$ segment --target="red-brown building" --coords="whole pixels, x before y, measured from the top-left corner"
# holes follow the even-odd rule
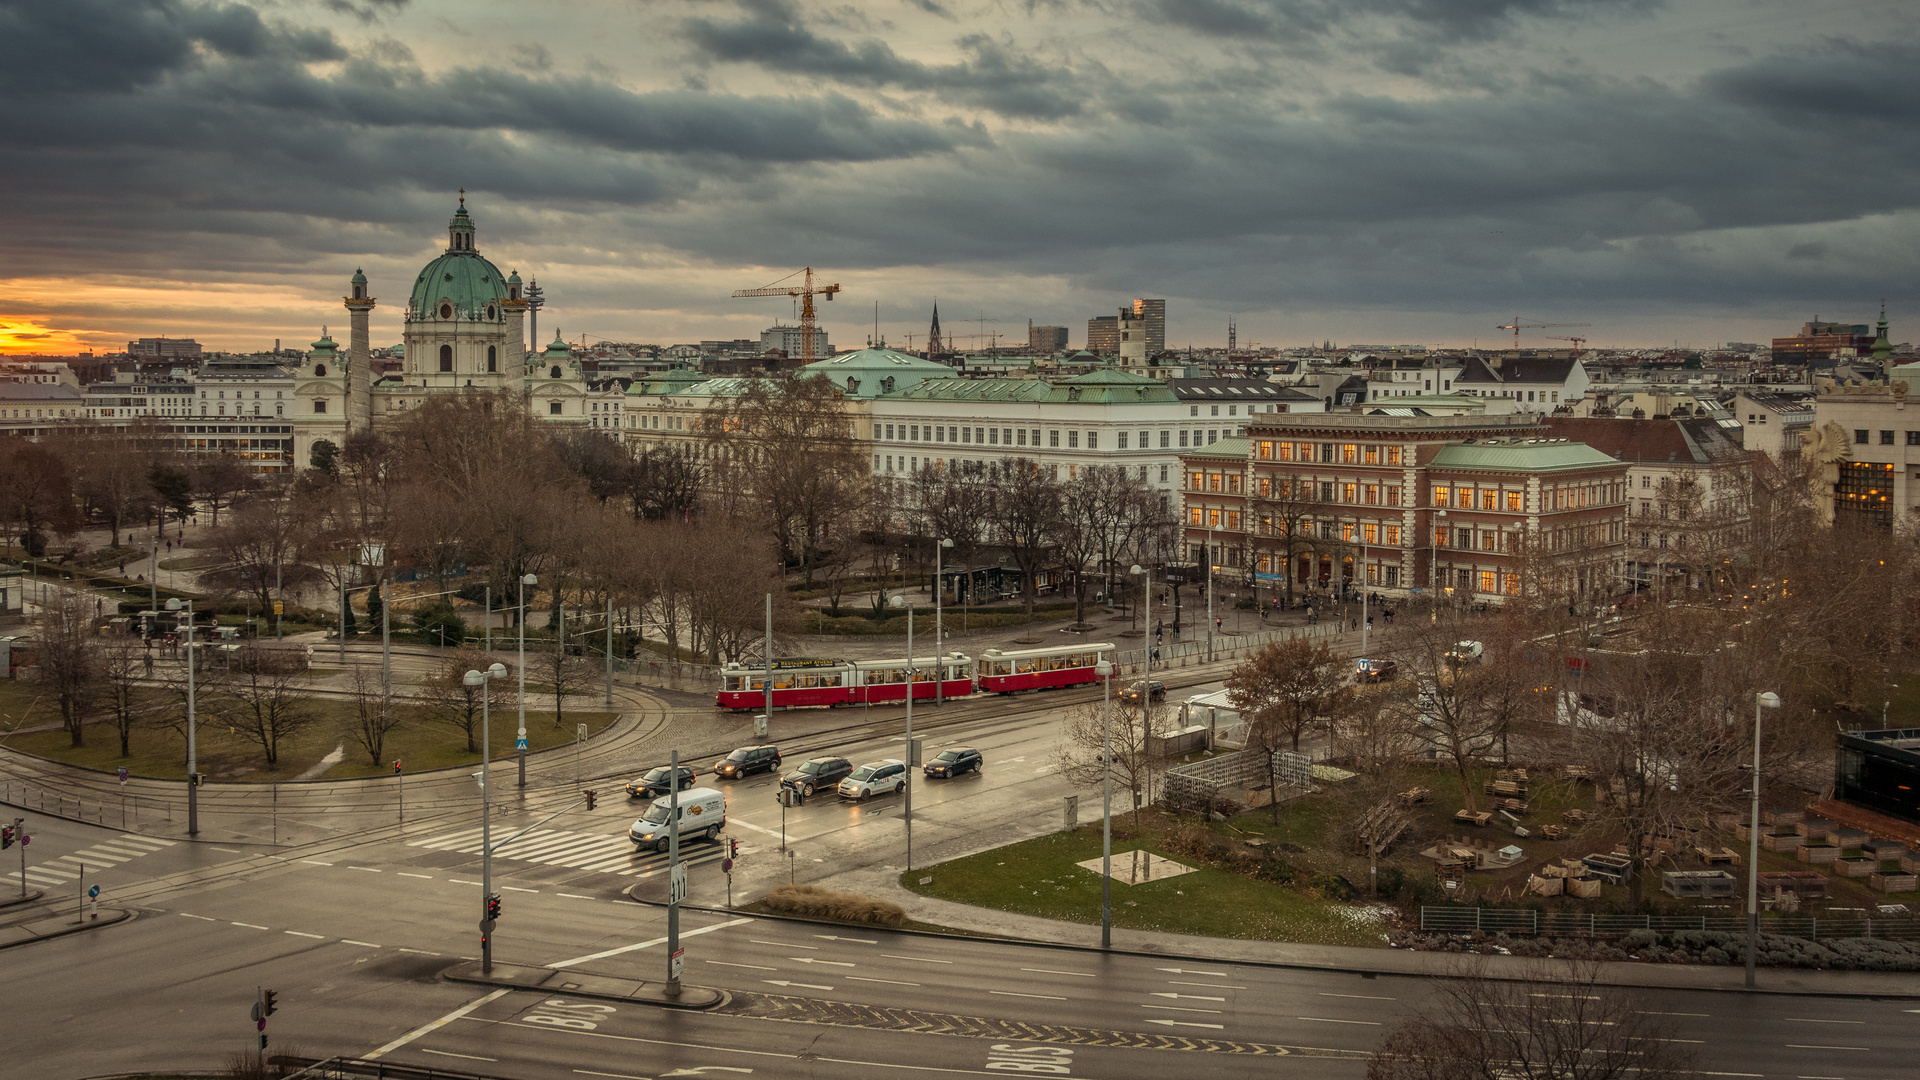
[[[1265,414],[1248,423],[1247,435],[1183,454],[1184,561],[1213,568],[1215,576],[1283,594],[1341,583],[1403,597],[1438,590],[1443,596],[1480,600],[1527,592],[1609,598],[1618,591],[1627,538],[1627,464],[1582,443],[1549,437],[1534,412],[1491,416],[1392,416],[1334,412],[1329,414]]]

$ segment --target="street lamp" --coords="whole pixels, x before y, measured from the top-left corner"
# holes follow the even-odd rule
[[[1130,568],[1129,575],[1142,575],[1146,595],[1144,621],[1144,634],[1148,636],[1145,672],[1150,677],[1155,648],[1151,637],[1152,631],[1151,608],[1152,593],[1151,584],[1151,570],[1134,563]]]
[[[1754,989],[1758,933],[1757,866],[1760,830],[1760,784],[1762,709],[1780,708],[1781,698],[1774,692],[1763,692],[1756,695],[1753,740],[1749,868],[1748,927],[1745,985],[1748,989]]]
[[[526,763],[527,737],[525,711],[525,649],[526,587],[536,585],[538,581],[536,574],[528,573],[519,580],[519,638],[518,653],[519,711],[516,750],[518,758],[518,788],[526,787]]]
[[[189,599],[183,603],[187,614],[187,682],[188,802],[188,836],[197,836],[197,792],[199,778],[197,772],[195,682],[194,663],[195,626],[194,622],[193,601]],[[176,597],[168,599],[167,610],[179,612],[183,606],[182,600]]]
[[[1102,949],[1111,949],[1111,784],[1112,774],[1111,747],[1111,683],[1112,665],[1103,657],[1095,666],[1095,674],[1102,681],[1104,698],[1103,717],[1103,746],[1102,755],[1103,789],[1102,924]]]
[[[915,662],[913,652],[913,634],[914,612],[911,600],[903,594],[897,592],[890,600],[892,608],[906,608],[909,618],[907,640],[907,670],[905,732],[907,779],[902,784],[906,838],[906,870],[912,871],[912,769],[916,764],[912,731],[912,711],[915,692]]]
[[[950,538],[942,538],[936,546],[935,600],[936,604],[936,660],[939,665],[936,676],[936,704],[943,703],[944,675],[943,631],[941,606],[943,601],[942,562],[942,550],[954,548],[954,541]]]
[[[491,973],[491,938],[493,923],[490,912],[491,889],[490,794],[489,780],[490,764],[490,682],[506,674],[504,665],[496,662],[483,671],[469,669],[462,678],[465,686],[481,688],[483,705],[483,728],[482,737],[483,767],[479,775],[483,804],[482,848],[483,862],[482,948],[483,973]]]
[[[1214,660],[1214,616],[1213,569],[1216,529],[1210,526],[1208,530],[1208,543],[1206,549],[1206,561],[1207,645],[1209,662]]]

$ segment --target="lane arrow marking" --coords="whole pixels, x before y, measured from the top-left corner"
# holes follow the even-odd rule
[[[842,962],[813,958],[798,958],[788,957],[790,961],[811,964],[824,964],[834,966],[853,967],[858,965],[850,962]]]
[[[1213,1023],[1187,1022],[1174,1020],[1149,1018],[1146,1022],[1170,1026],[1186,1026],[1199,1028],[1222,1029],[1224,1025]]]
[[[1160,971],[1179,974],[1189,974],[1225,977],[1230,973],[1219,971],[1192,969],[1167,968],[1156,968]]]
[[[790,988],[792,987],[818,989],[825,991],[831,991],[833,987],[814,984],[809,984],[799,983],[782,980],[761,980],[764,982],[773,985]]]
[[[1197,995],[1186,995],[1175,992],[1155,992],[1150,996],[1157,996],[1170,999],[1180,999],[1203,1000],[1222,1002],[1226,1001],[1224,997]]]
[[[816,934],[812,935],[818,939],[840,942],[844,942],[868,944],[878,944],[878,940],[861,939],[857,939],[832,935],[820,935]]]

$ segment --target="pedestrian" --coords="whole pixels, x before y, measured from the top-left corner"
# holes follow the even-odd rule
[[[1372,631],[1374,624],[1374,616],[1370,613],[1366,619],[1367,630]]]
[[[154,675],[154,659],[150,651],[144,655],[144,668],[146,676],[150,678]]]
[[[119,573],[123,578],[126,564],[124,560],[123,560],[118,563]]]
[[[1317,623],[1317,609],[1309,607],[1307,617],[1307,621],[1309,625],[1313,625]]]
[[[1268,614],[1268,607],[1262,606],[1260,609],[1260,619],[1263,624],[1266,622]]]
[[[1220,632],[1222,630],[1223,620],[1219,617],[1215,617],[1216,628],[1216,632]]]

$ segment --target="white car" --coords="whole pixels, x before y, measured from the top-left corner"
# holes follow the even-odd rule
[[[894,793],[906,790],[908,775],[908,768],[904,761],[897,759],[885,759],[865,764],[857,768],[838,785],[837,792],[841,797],[862,800],[875,795]]]

